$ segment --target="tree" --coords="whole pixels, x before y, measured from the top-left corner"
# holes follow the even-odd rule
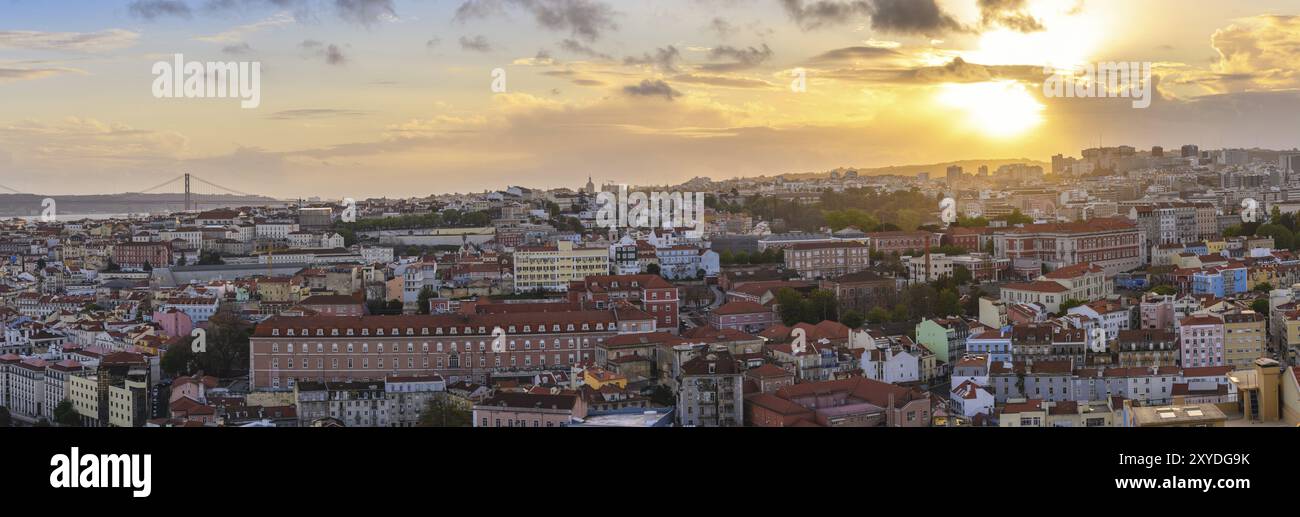
[[[205,372],[220,377],[229,377],[246,371],[249,363],[249,343],[254,327],[239,317],[232,309],[224,306],[209,319],[206,331],[206,351],[197,355],[195,363]]]
[[[875,306],[867,314],[866,318],[869,323],[876,325],[883,323],[889,320],[891,316],[888,310],[887,310],[882,306]]]
[[[1084,301],[1076,299],[1068,299],[1063,302],[1060,307],[1060,315],[1064,315],[1068,313],[1069,309],[1085,305]]]
[[[661,275],[661,269],[660,265],[655,263],[650,263],[646,268],[646,273],[652,275]]]
[[[187,265],[187,259],[185,255],[181,255],[181,256],[177,261],[176,265],[179,267],[182,267]]]
[[[12,427],[12,418],[10,412],[8,408],[0,405],[0,428],[5,428]]]
[[[1167,296],[1173,295],[1177,294],[1177,290],[1173,286],[1167,285],[1157,285],[1149,291],[1158,295]]]
[[[1253,290],[1260,293],[1267,293],[1271,292],[1274,288],[1271,283],[1266,282],[1262,282],[1257,284]]]
[[[200,259],[198,265],[224,265],[224,261],[221,257],[220,254],[214,251],[200,252]]]
[[[195,338],[191,337],[180,341],[166,349],[159,361],[159,365],[162,372],[172,377],[188,375],[197,371],[198,367],[195,355],[192,350],[192,343]]]
[[[865,322],[866,317],[856,310],[849,310],[840,316],[840,322],[851,329],[856,329],[861,327]]]
[[[1019,209],[1015,209],[1012,214],[997,217],[996,220],[1004,221],[1007,222],[1008,226],[1014,226],[1024,224],[1030,224],[1034,222],[1033,218],[1029,217],[1022,213]]]
[[[912,316],[907,304],[899,303],[894,308],[891,313],[891,320],[894,322],[908,322],[912,320]]]
[[[839,317],[838,310],[838,303],[833,292],[823,289],[818,289],[806,300],[802,311],[804,315],[801,321],[812,324],[816,324],[825,321],[838,321]]]
[[[939,294],[937,302],[937,314],[941,316],[954,316],[962,313],[962,308],[960,304],[960,297],[955,290],[949,289],[944,289]]]
[[[437,294],[430,286],[425,286],[420,292],[418,296],[418,312],[425,315],[430,314],[431,309],[429,301],[437,296]]]
[[[789,288],[781,288],[776,295],[776,301],[778,305],[779,315],[784,325],[789,326],[794,326],[801,322],[803,317],[803,297],[796,291]]]
[[[55,422],[61,426],[70,427],[80,427],[80,417],[70,400],[65,398],[59,403],[53,411]]]
[[[1260,225],[1255,234],[1262,236],[1268,236],[1273,238],[1275,247],[1281,249],[1295,249],[1295,235],[1284,226],[1273,224]]]
[[[688,306],[694,306],[698,307],[706,305],[713,300],[713,293],[708,287],[702,286],[691,286],[686,288],[684,294],[684,300]]]
[[[446,395],[435,395],[427,403],[420,416],[419,426],[424,427],[471,427],[473,422],[472,412],[457,405]]]
[[[1269,300],[1265,299],[1258,299],[1251,303],[1251,309],[1256,312],[1266,316],[1267,317],[1270,313],[1270,305]]]
[[[973,276],[969,269],[961,265],[954,266],[953,275],[953,279],[957,285],[967,285],[973,280]]]

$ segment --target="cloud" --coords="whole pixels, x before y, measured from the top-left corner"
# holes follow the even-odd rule
[[[934,0],[873,0],[871,10],[872,28],[883,31],[907,34],[923,34],[927,35],[966,30],[956,20],[942,10]]]
[[[248,43],[241,43],[222,47],[222,53],[229,55],[246,55],[252,53],[253,49]]]
[[[329,65],[340,66],[347,64],[349,60],[339,47],[335,44],[326,44],[322,42],[314,40],[305,40],[298,46],[310,56],[321,58]]]
[[[685,74],[679,74],[670,79],[675,82],[727,88],[750,89],[756,89],[775,88],[775,84],[765,80],[742,77],[719,75]]]
[[[628,95],[636,97],[664,97],[667,101],[672,101],[683,94],[673,88],[667,83],[661,80],[649,80],[647,79],[636,85],[628,85],[623,88],[623,92]]]
[[[1300,62],[1300,16],[1263,15],[1239,20],[1224,28],[1218,30],[1211,36],[1211,42],[1220,57],[1213,67],[1215,74],[1204,79],[1216,83],[1218,91],[1237,91],[1248,89],[1300,88],[1300,73],[1295,65]]]
[[[368,27],[384,22],[394,21],[399,19],[393,0],[207,0],[204,9],[209,12],[219,13],[231,11],[245,11],[263,9],[291,10],[295,20],[302,22],[313,22],[319,19],[323,11],[329,11],[332,4],[332,13],[343,21],[353,24]]]
[[[567,31],[574,37],[590,42],[600,39],[606,31],[618,30],[618,25],[614,20],[615,12],[611,6],[604,2],[595,0],[466,0],[458,7],[453,20],[464,23],[470,20],[501,15],[513,9],[522,10],[532,15],[539,26],[554,31]]]
[[[861,61],[896,58],[903,57],[902,53],[890,48],[874,46],[855,46],[831,50],[812,58],[810,63],[828,63]]]
[[[364,116],[367,112],[356,110],[316,108],[314,109],[300,109],[280,111],[269,115],[267,118],[274,120],[306,120],[336,118],[352,118]]]
[[[663,71],[676,73],[678,70],[675,63],[681,59],[681,52],[674,46],[670,45],[663,48],[659,48],[652,54],[646,53],[640,57],[630,56],[624,58],[624,64],[637,66],[648,65],[654,66]]]
[[[185,2],[173,0],[136,0],[128,5],[128,11],[131,15],[142,19],[151,21],[158,18],[171,17],[190,18],[192,14],[189,6]]]
[[[472,38],[464,36],[459,37],[459,43],[462,50],[477,52],[491,52],[493,47],[486,37],[482,35],[477,35]]]
[[[385,21],[397,19],[397,13],[392,0],[335,0],[335,5],[339,15],[343,20],[365,26],[370,26]]]
[[[89,118],[70,117],[52,122],[25,120],[0,127],[0,145],[15,151],[20,159],[34,159],[48,163],[100,162],[102,166],[125,163],[147,163],[174,158],[186,148],[188,140],[179,133],[144,130],[121,124],[103,122]]]
[[[978,6],[981,13],[981,23],[986,27],[1001,26],[1021,32],[1039,32],[1044,30],[1042,23],[1027,12],[1026,0],[978,0]]]
[[[846,81],[891,84],[903,84],[970,83],[1003,80],[1014,80],[1029,83],[1039,83],[1045,78],[1041,66],[1021,65],[985,65],[969,63],[959,57],[944,65],[912,68],[887,67],[839,69],[820,72],[815,76]]]
[[[139,33],[121,29],[111,29],[103,31],[88,33],[66,32],[0,31],[0,49],[51,50],[89,53],[116,50],[134,46],[139,39]]]
[[[774,52],[764,43],[760,49],[755,47],[739,48],[725,45],[713,48],[709,53],[710,59],[727,59],[731,62],[706,64],[699,67],[704,70],[719,72],[743,70],[754,68],[771,59]]]
[[[780,0],[786,14],[805,30],[810,30],[851,23],[857,18],[870,17],[872,29],[893,33],[930,35],[966,30],[933,0]]]
[[[0,84],[31,80],[35,80],[69,73],[85,75],[85,72],[78,70],[63,68],[10,68],[0,67]]]
[[[233,44],[242,42],[250,35],[264,30],[293,24],[296,20],[287,12],[281,12],[260,21],[249,24],[238,26],[220,33],[208,36],[201,36],[194,38],[195,40],[213,43]]]
[[[739,30],[734,25],[725,19],[720,17],[714,17],[709,25],[709,29],[715,33],[720,38],[725,40],[729,38]]]
[[[612,56],[598,51],[591,47],[579,41],[569,38],[560,42],[560,48],[567,52],[583,56],[605,60],[613,60]]]

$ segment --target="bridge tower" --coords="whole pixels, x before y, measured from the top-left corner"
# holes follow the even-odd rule
[[[184,210],[187,212],[192,209],[191,202],[191,176],[189,173],[185,173],[184,175],[185,199],[185,206]]]

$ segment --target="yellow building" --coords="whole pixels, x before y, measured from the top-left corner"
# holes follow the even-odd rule
[[[596,390],[600,389],[606,385],[613,385],[621,389],[626,389],[628,381],[627,377],[622,375],[611,372],[603,368],[595,367],[586,369],[583,373],[583,380],[585,384]]]
[[[1279,362],[1267,357],[1261,357],[1252,362],[1251,368],[1231,372],[1228,379],[1236,385],[1244,419],[1249,421],[1268,422],[1275,422],[1281,419],[1281,409],[1279,404],[1280,384],[1282,370]]]
[[[1280,313],[1275,312],[1281,319],[1282,330],[1279,345],[1282,352],[1288,354],[1293,362],[1297,355],[1297,350],[1300,350],[1300,310]]]
[[[1287,424],[1291,426],[1300,426],[1300,368],[1294,367],[1287,368],[1280,381],[1281,385],[1280,387],[1282,420]]]
[[[140,380],[134,379],[126,379],[121,387],[115,386],[108,386],[108,403],[109,425],[113,427],[134,427],[143,426],[143,420],[148,414],[147,400],[148,386]]]
[[[297,303],[300,299],[299,288],[288,278],[263,278],[258,281],[257,286],[257,293],[262,302],[273,303]]]
[[[516,292],[533,292],[539,290],[562,292],[567,290],[570,282],[582,280],[589,276],[609,274],[609,250],[602,248],[576,248],[571,241],[560,241],[556,246],[536,248],[520,248],[514,255],[514,279]]]
[[[1224,351],[1226,364],[1235,368],[1249,368],[1255,360],[1266,355],[1267,338],[1266,333],[1266,321],[1262,314],[1251,311],[1233,311],[1224,314]]]
[[[1221,255],[1223,251],[1227,248],[1227,241],[1217,241],[1211,240],[1205,242],[1208,250],[1207,254],[1212,255]]]
[[[81,416],[83,424],[90,426],[98,426],[99,414],[98,377],[94,375],[70,375],[67,382],[67,396],[76,412]]]

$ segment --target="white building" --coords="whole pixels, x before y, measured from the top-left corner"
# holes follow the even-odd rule
[[[952,389],[950,397],[952,412],[966,418],[973,418],[979,414],[992,415],[995,404],[995,397],[989,390],[972,380],[966,380]]]

